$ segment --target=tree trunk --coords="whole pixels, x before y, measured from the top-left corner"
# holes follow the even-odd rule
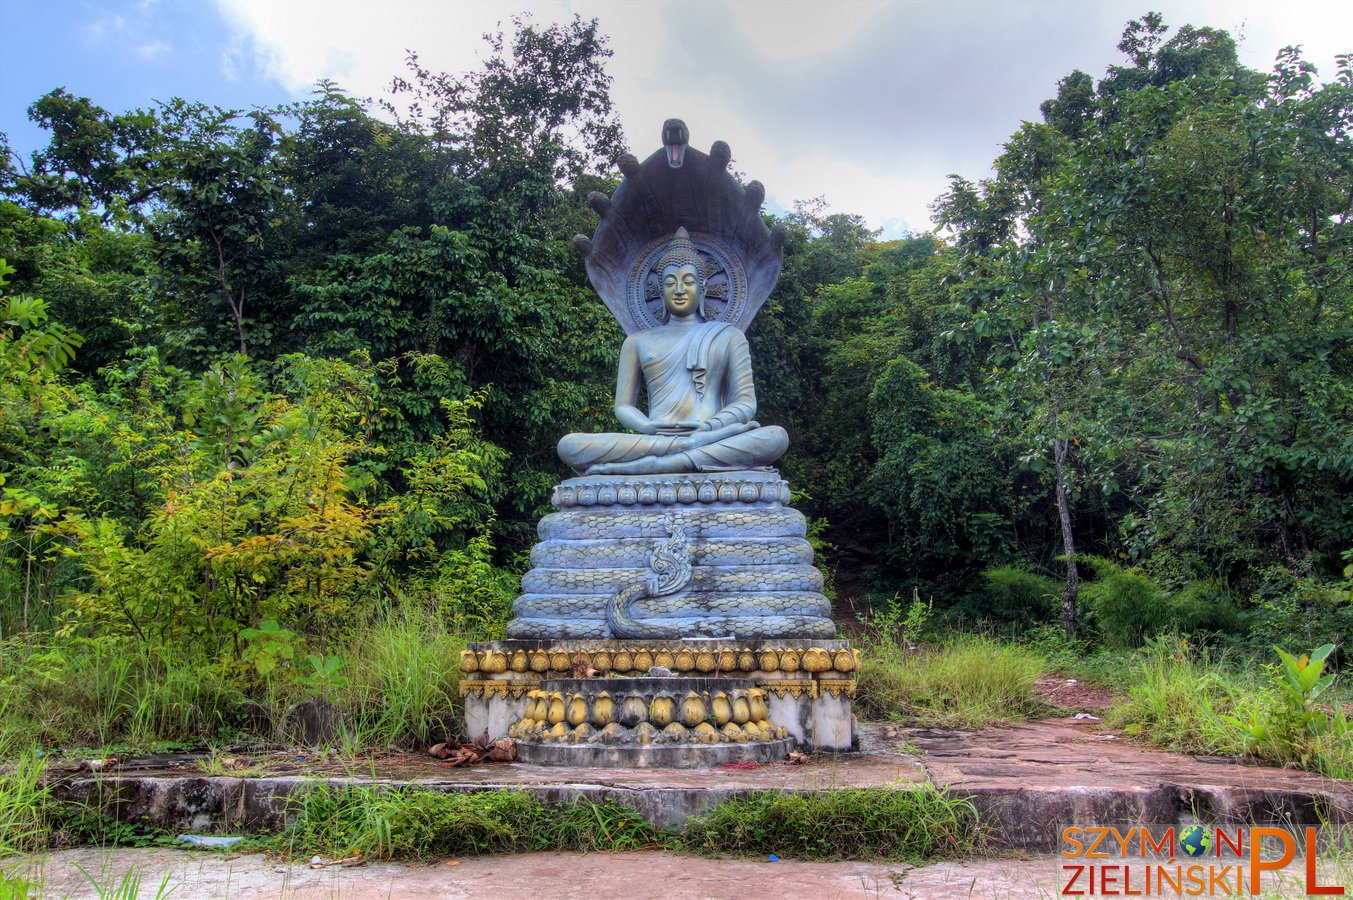
[[[1056,472],[1056,483],[1055,490],[1067,567],[1066,572],[1066,587],[1062,596],[1063,627],[1067,638],[1074,638],[1077,630],[1077,608],[1079,577],[1069,503],[1069,494],[1066,475],[1066,462],[1068,451],[1067,441],[1062,438],[1054,438],[1054,453]]]

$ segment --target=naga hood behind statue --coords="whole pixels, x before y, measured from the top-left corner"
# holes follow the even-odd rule
[[[701,257],[707,320],[727,322],[745,331],[775,285],[782,267],[783,225],[769,230],[759,214],[765,191],[757,180],[743,187],[727,170],[732,153],[726,143],[716,140],[708,154],[687,147],[687,128],[681,120],[669,119],[663,129],[664,146],[641,164],[630,154],[618,160],[624,179],[611,198],[594,191],[588,199],[601,218],[593,237],[575,236],[574,245],[585,254],[585,264],[592,285],[628,334],[660,325],[661,295],[656,263],[678,227],[686,228]]]

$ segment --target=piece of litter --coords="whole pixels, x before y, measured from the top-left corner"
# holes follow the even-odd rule
[[[775,862],[779,861],[779,857],[775,854],[770,854],[768,858],[768,862]]]
[[[1073,718],[1077,720],[1084,720],[1099,721],[1100,717],[1087,713],[1082,712],[1075,715]]]
[[[457,866],[461,864],[461,860],[450,860],[445,863],[449,866]]]
[[[186,834],[178,835],[177,840],[185,842],[193,846],[212,848],[226,848],[244,840],[243,836],[210,836]]]

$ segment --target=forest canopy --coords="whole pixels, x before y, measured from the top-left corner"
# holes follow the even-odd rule
[[[550,488],[564,473],[553,448],[563,433],[614,429],[610,398],[621,331],[591,290],[570,239],[595,227],[587,193],[613,189],[624,141],[608,96],[607,40],[594,20],[494,35],[483,68],[462,78],[426,70],[414,56],[394,87],[411,112],[401,117],[323,82],[305,102],[244,112],[178,99],[118,114],[57,87],[28,108],[50,141],[27,160],[5,153],[0,190],[0,636],[57,634],[89,640],[208,647],[223,672],[262,671],[290,634],[322,644],[382,604],[426,606],[467,634],[500,634]],[[781,467],[811,517],[841,602],[866,609],[915,592],[957,620],[1007,628],[1052,625],[1130,644],[1169,627],[1257,641],[1341,639],[1353,625],[1346,567],[1353,544],[1353,59],[1323,83],[1295,49],[1282,52],[1269,73],[1243,67],[1227,32],[1166,24],[1152,13],[1126,26],[1120,63],[1099,77],[1075,71],[1050,87],[1041,118],[1011,134],[988,179],[955,177],[935,203],[936,231],[882,242],[859,217],[804,203],[787,215],[784,276],[750,331],[763,421],[787,427],[792,446]]]

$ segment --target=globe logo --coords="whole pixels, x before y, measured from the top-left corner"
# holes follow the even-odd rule
[[[1212,837],[1201,825],[1190,825],[1180,833],[1178,840],[1179,845],[1186,856],[1193,858],[1201,856],[1209,850],[1212,844]]]

